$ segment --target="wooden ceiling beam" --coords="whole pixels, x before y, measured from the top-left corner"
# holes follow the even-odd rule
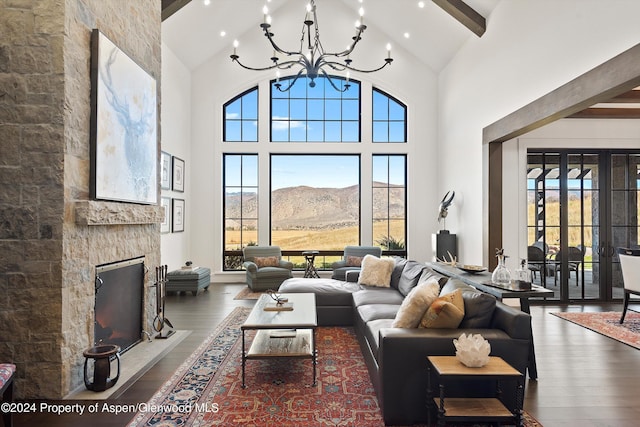
[[[606,119],[636,119],[640,118],[640,108],[589,108],[568,116],[566,118],[589,118],[593,119],[597,118]]]
[[[611,99],[606,101],[608,103],[640,103],[640,90],[632,90],[616,96]]]
[[[162,10],[161,11],[161,17],[162,21],[164,21],[183,7],[187,5],[191,0],[162,0],[161,3]]]
[[[486,31],[486,19],[462,0],[431,0],[436,4],[461,23],[479,37],[481,37]]]

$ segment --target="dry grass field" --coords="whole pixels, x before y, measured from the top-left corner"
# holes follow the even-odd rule
[[[273,230],[271,234],[272,238],[272,244],[287,250],[340,250],[349,245],[359,245],[358,227],[356,226],[337,228],[316,230],[310,229],[278,230]],[[241,245],[241,235],[240,230],[225,230],[226,244],[226,248],[230,250],[239,249]],[[404,242],[404,223],[400,221],[393,221],[391,224],[391,236],[400,239]],[[386,235],[386,222],[376,222],[374,226],[374,234],[376,240]],[[245,244],[248,242],[257,242],[257,230],[244,230],[242,234]]]
[[[582,208],[580,200],[570,200],[569,205],[569,246],[576,246],[583,243],[585,247],[590,247],[592,242],[592,225],[594,222],[591,214],[592,210],[592,197],[585,197],[584,202],[584,207]],[[545,214],[546,224],[546,241],[550,246],[559,245],[560,241],[560,202],[547,202],[545,206],[546,210]],[[528,242],[530,244],[536,241],[534,226],[536,222],[535,216],[536,206],[532,203],[528,203]],[[584,236],[581,235],[583,231],[580,226],[584,223]]]

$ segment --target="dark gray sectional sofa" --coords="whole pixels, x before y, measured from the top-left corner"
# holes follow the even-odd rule
[[[430,355],[455,355],[453,340],[463,333],[479,333],[491,343],[491,355],[501,357],[525,375],[532,336],[530,315],[508,306],[462,282],[440,276],[424,264],[397,258],[391,280],[391,286],[387,288],[363,286],[355,282],[329,279],[287,279],[278,290],[283,293],[315,292],[319,326],[354,326],[383,415],[386,425],[408,425],[425,422],[428,416],[426,398],[428,372],[426,358]],[[426,275],[436,275],[441,285],[440,296],[461,288],[465,307],[465,315],[458,329],[393,328],[392,324],[397,312],[405,297],[417,284],[420,278]],[[448,387],[449,392],[466,397],[487,395],[495,385],[476,382],[472,384],[459,383]],[[515,390],[515,383],[502,385],[505,391],[503,398],[510,410],[515,407],[515,395],[508,390]]]

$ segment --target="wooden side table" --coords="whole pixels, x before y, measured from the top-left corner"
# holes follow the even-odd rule
[[[313,250],[303,251],[302,254],[305,258],[306,264],[305,272],[303,278],[320,278],[316,268],[314,264],[315,258],[319,253],[319,251]]]
[[[428,356],[428,375],[427,405],[434,403],[438,410],[437,425],[444,426],[446,421],[500,422],[505,421],[515,421],[516,426],[523,426],[522,414],[524,394],[524,375],[507,363],[501,357],[491,357],[488,364],[479,368],[470,368],[461,363],[455,356]],[[458,380],[496,380],[496,391],[495,396],[476,398],[446,397],[446,383]],[[512,412],[501,401],[502,390],[501,381],[510,379],[517,379],[516,396],[516,409]],[[432,369],[438,379],[439,397],[435,397],[431,379]],[[431,426],[431,411],[429,411],[428,420]]]

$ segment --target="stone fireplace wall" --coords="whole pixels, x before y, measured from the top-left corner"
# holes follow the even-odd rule
[[[83,350],[93,344],[94,266],[145,255],[145,263],[152,271],[160,262],[160,231],[161,212],[157,206],[150,206],[90,200],[90,42],[92,29],[97,28],[156,79],[160,104],[161,38],[160,2],[155,0],[5,0],[0,4],[0,114],[0,360],[17,363],[16,393],[18,398],[61,398],[82,385]],[[155,300],[151,274],[146,277],[145,303],[147,331],[151,329]]]

